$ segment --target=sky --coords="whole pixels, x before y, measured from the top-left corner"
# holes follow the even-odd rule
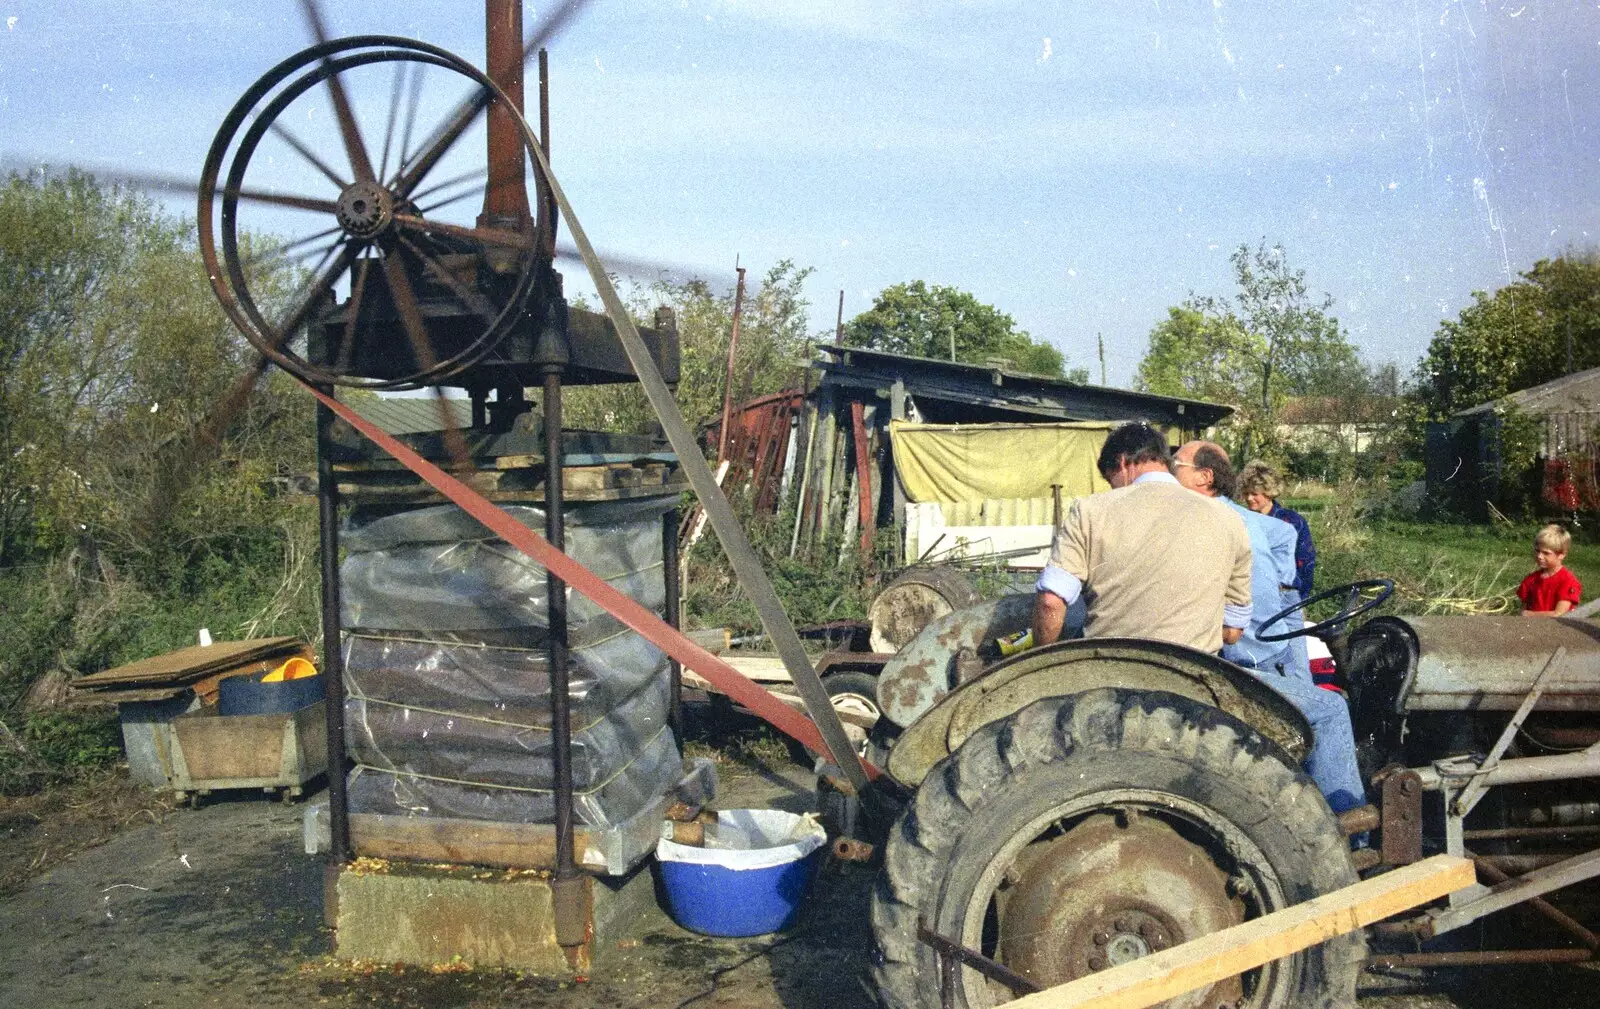
[[[553,166],[595,246],[731,283],[735,258],[756,277],[785,258],[814,271],[805,285],[816,329],[831,330],[842,289],[848,319],[887,285],[919,279],[971,291],[1099,377],[1095,337],[1104,336],[1109,384],[1129,385],[1152,327],[1189,294],[1231,294],[1229,254],[1241,244],[1276,244],[1332,307],[1366,360],[1410,370],[1442,321],[1543,258],[1593,247],[1600,232],[1600,3],[1587,1],[1136,0],[1067,3],[691,0],[596,0],[551,45]],[[0,165],[47,164],[198,177],[212,135],[234,101],[262,72],[312,40],[294,0],[209,0],[204,4],[127,0],[0,0]],[[484,10],[476,0],[323,0],[333,34],[401,34],[442,46],[481,66]],[[383,121],[387,86],[374,76],[356,111],[369,130]],[[419,122],[460,92],[441,76],[421,99]],[[283,186],[313,169],[288,157],[274,169]],[[568,295],[586,291],[580,270],[567,269]],[[525,4],[527,27],[555,5]],[[189,200],[168,198],[174,213],[193,214]]]

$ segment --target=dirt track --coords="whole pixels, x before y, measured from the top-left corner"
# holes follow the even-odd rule
[[[712,940],[686,933],[661,915],[643,925],[637,946],[614,951],[587,983],[527,978],[497,971],[443,972],[346,964],[332,959],[321,907],[321,864],[301,851],[300,807],[248,798],[175,813],[160,823],[137,826],[35,878],[0,903],[0,1006],[34,1009],[62,1006],[211,1006],[298,1009],[308,1006],[477,1007],[625,1007],[736,1006],[757,1009],[866,1009],[874,1003],[861,980],[871,944],[866,919],[870,870],[831,864],[796,930],[776,939]],[[1369,995],[1363,1009],[1482,1009],[1527,1005],[1558,1009],[1594,1006],[1594,973],[1569,969],[1460,973],[1435,979],[1422,993]],[[798,811],[812,799],[803,771],[788,763],[724,777],[720,806],[769,805]]]

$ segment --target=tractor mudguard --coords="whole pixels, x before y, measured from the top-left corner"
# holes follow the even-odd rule
[[[970,736],[985,725],[1011,715],[1034,702],[1049,697],[1073,695],[1104,687],[1173,694],[1216,707],[1243,721],[1285,752],[1291,767],[1300,765],[1309,751],[1313,735],[1304,715],[1253,675],[1217,657],[1179,645],[1139,639],[1101,638],[1062,642],[1016,655],[995,665],[946,694],[897,738],[886,769],[901,784],[914,790],[934,764],[956,750]]]

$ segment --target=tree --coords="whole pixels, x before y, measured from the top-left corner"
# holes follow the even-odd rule
[[[647,324],[657,306],[673,308],[679,333],[680,376],[676,400],[691,428],[719,418],[723,399],[734,297],[733,291],[717,294],[704,280],[694,279],[681,283],[660,282],[629,292],[629,310],[641,324]],[[803,286],[812,271],[785,259],[773,266],[747,296],[741,312],[741,328],[734,366],[734,402],[798,386],[810,334]],[[647,432],[655,422],[655,415],[637,385],[620,385],[571,390],[565,410],[571,426],[623,432]]]
[[[1363,383],[1364,372],[1355,349],[1347,340],[1338,321],[1326,312],[1332,305],[1332,297],[1313,298],[1307,291],[1304,270],[1291,270],[1282,246],[1268,246],[1264,238],[1253,253],[1244,243],[1230,257],[1239,291],[1230,299],[1209,296],[1190,299],[1191,305],[1213,316],[1233,319],[1256,339],[1251,354],[1254,385],[1252,399],[1264,419],[1272,413],[1277,395],[1337,395]]]
[[[315,507],[283,493],[289,477],[309,471],[314,459],[313,401],[283,374],[268,374],[257,395],[225,431],[217,450],[200,459],[172,448],[182,445],[255,354],[224,316],[209,287],[191,224],[168,217],[143,198],[73,173],[53,177],[13,175],[0,183],[0,431],[0,593],[9,619],[0,622],[0,720],[38,675],[58,669],[87,671],[191,643],[196,627],[207,626],[224,638],[286,632],[315,636]],[[268,311],[286,295],[294,278],[276,273],[251,280]],[[175,459],[194,461],[186,480],[172,481]],[[158,489],[175,488],[164,508],[151,507]],[[158,511],[159,529],[144,520]]]
[[[89,540],[124,555],[193,550],[255,523],[273,480],[309,469],[312,457],[312,404],[281,377],[265,380],[255,403],[227,432],[219,458],[209,458],[162,517],[164,527],[177,523],[176,535],[156,537],[141,521],[174,456],[167,448],[188,437],[255,354],[221,312],[210,290],[190,225],[164,216],[149,201],[75,173],[49,178],[13,176],[0,188],[0,283],[7,295],[0,307],[0,565]],[[264,293],[284,290],[288,278],[268,276],[258,286]]]
[[[843,339],[846,345],[906,355],[979,364],[1002,360],[1017,371],[1088,383],[1087,369],[1066,369],[1062,352],[1018,329],[1012,317],[956,288],[938,285],[931,287],[921,280],[886,287],[875,300],[873,307],[847,322]]]
[[[1290,269],[1283,248],[1262,243],[1254,251],[1242,244],[1230,257],[1238,289],[1231,298],[1191,295],[1152,330],[1148,347],[1136,374],[1136,387],[1146,391],[1226,402],[1239,408],[1234,421],[1242,448],[1249,453],[1277,440],[1273,414],[1288,396],[1365,396],[1379,379],[1367,371],[1336,318],[1328,314],[1332,298],[1313,299],[1307,291],[1303,270]]]
[[[1489,294],[1479,291],[1455,319],[1442,322],[1413,376],[1410,399],[1421,420],[1441,420],[1455,412],[1588,368],[1600,367],[1600,256],[1591,251],[1538,262],[1518,280]]]
[[[1147,348],[1135,375],[1135,388],[1162,395],[1237,404],[1254,381],[1255,363],[1265,351],[1260,337],[1247,331],[1234,316],[1214,316],[1189,304],[1170,308],[1168,317],[1151,331]]]

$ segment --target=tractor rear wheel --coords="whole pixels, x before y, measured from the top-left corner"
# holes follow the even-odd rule
[[[1207,705],[1166,693],[1102,689],[1042,700],[981,729],[930,771],[888,838],[871,913],[881,956],[877,972],[880,991],[890,1009],[928,1009],[940,1005],[940,973],[934,950],[917,939],[918,923],[1006,965],[1043,987],[1057,985],[1355,883],[1346,840],[1320,793],[1281,750],[1237,719]],[[1167,1002],[1183,1009],[1234,1007],[1320,1009],[1353,1005],[1365,943],[1357,932]],[[955,1006],[989,1006],[1012,999],[1012,992],[968,967],[959,971]]]

